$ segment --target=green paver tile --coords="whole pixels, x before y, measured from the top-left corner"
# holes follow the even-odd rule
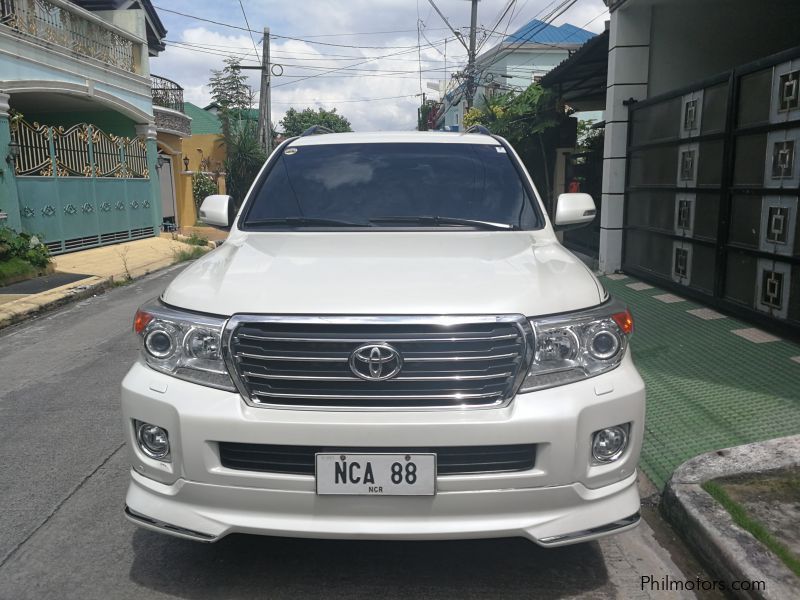
[[[611,293],[628,304],[634,316],[635,332],[631,340],[633,358],[647,386],[647,414],[641,467],[654,483],[662,488],[674,469],[687,459],[702,453],[732,446],[800,433],[800,364],[790,359],[800,355],[800,345],[784,340],[758,344],[733,334],[731,330],[750,328],[750,324],[731,318],[702,320],[686,311],[703,307],[689,300],[675,303],[665,303],[653,297],[666,293],[659,289],[636,291],[625,285],[631,282],[601,277],[602,282]]]

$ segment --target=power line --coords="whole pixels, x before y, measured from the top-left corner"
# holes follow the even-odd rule
[[[541,23],[533,27],[526,37],[521,39],[510,47],[504,48],[499,48],[492,60],[487,64],[481,65],[482,71],[490,68],[500,60],[519,49],[524,44],[530,42],[533,37],[542,31],[548,26],[557,18],[563,14],[577,2],[577,0],[562,0],[559,4],[539,22]]]
[[[259,56],[255,41],[253,37],[253,32],[250,28],[249,22],[243,5],[242,0],[239,0],[239,4],[244,18],[247,29],[248,29],[251,41],[257,58]]]
[[[356,45],[338,44],[327,42],[323,42],[299,37],[275,34],[271,34],[271,38],[291,40],[314,44],[337,47],[363,49],[378,49],[382,50],[393,49],[415,49],[417,46],[370,46]],[[253,33],[261,33],[247,27],[243,27],[210,19],[204,18],[154,5],[157,10],[216,25]]]
[[[225,56],[232,54],[243,57],[254,55],[249,47],[239,46],[232,46],[228,44],[215,44],[208,42],[203,43],[165,39],[166,44],[189,50],[200,49],[206,50],[210,53]],[[376,56],[330,54],[318,52],[304,52],[291,50],[286,52],[274,52],[273,57],[298,61],[319,61],[350,60],[366,58],[380,58]],[[422,33],[423,38],[427,41],[427,46],[423,45],[423,49],[431,48],[441,55],[443,53],[435,46],[441,44],[444,40],[432,42]],[[395,62],[418,62],[414,58],[384,58],[383,60]],[[444,62],[438,59],[425,58],[425,62]],[[309,55],[310,59],[294,55],[296,54]],[[465,58],[465,54],[456,58]]]
[[[511,70],[517,69],[524,66],[528,64],[537,57],[542,56],[547,53],[542,52],[532,55],[524,62],[511,68]],[[608,12],[608,9],[606,8],[591,19],[579,27],[578,29],[583,29],[590,24]],[[566,36],[565,40],[573,36],[578,32],[576,31]],[[558,46],[553,44],[541,44],[543,45],[558,48]]]
[[[326,34],[316,34],[312,35],[298,34],[292,34],[298,37],[310,38],[327,37],[345,37],[352,36],[377,35],[403,33],[414,33],[415,30],[406,30],[377,31],[369,32],[354,32],[348,33]],[[432,28],[435,30],[447,30],[447,28]]]
[[[492,25],[490,29],[493,30],[500,24],[508,12],[515,4],[517,0],[509,0],[505,8],[501,11],[500,15],[496,20],[494,25]],[[475,52],[479,52],[491,37],[491,34],[488,34],[482,41]],[[484,32],[488,31],[484,28],[482,28]],[[508,23],[506,27],[508,29]],[[512,16],[513,18],[513,11]]]
[[[328,103],[332,104],[347,103],[369,102],[378,101],[398,99],[413,98],[419,97],[420,94],[408,94],[406,95],[390,96],[386,97],[349,99],[338,99],[340,100],[328,99],[322,100],[314,99],[295,100],[291,102],[273,102],[274,104],[289,105],[304,103],[314,103],[321,104]]]
[[[531,38],[542,30],[567,9],[573,5],[577,0],[561,0],[560,4],[544,17],[540,25],[530,31],[527,37],[523,39],[515,46],[506,50],[504,54],[500,55],[502,43],[495,52],[494,59],[486,65],[481,65],[481,73],[489,69],[501,59],[517,50],[522,44],[528,42]],[[554,0],[537,12],[529,21],[529,23],[541,15],[559,0]],[[456,104],[460,102],[464,95],[463,87],[466,85],[462,83],[458,86],[463,89],[461,96],[456,100],[451,103]],[[467,86],[475,80],[474,73],[466,84]],[[528,0],[520,8],[520,13],[528,1]],[[570,4],[564,10],[558,11],[568,4]],[[453,91],[458,91],[458,87]]]
[[[286,85],[290,85],[305,80],[344,70],[348,68],[358,66],[377,59],[403,54],[407,54],[414,51],[413,50],[405,50],[388,54],[384,56],[370,58],[353,64],[331,69],[329,71],[297,79],[292,82],[288,82],[276,85],[275,88],[282,87]]]
[[[419,82],[419,93],[422,94],[423,93],[422,84],[422,64],[421,55],[420,32],[420,25],[421,21],[419,13],[419,0],[417,0],[416,4],[417,14],[417,48],[418,60]]]

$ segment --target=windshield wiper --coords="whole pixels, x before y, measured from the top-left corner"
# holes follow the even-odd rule
[[[370,223],[413,223],[425,226],[460,225],[473,227],[478,229],[493,230],[516,230],[520,229],[517,225],[454,217],[428,216],[386,216],[369,219]]]
[[[372,226],[368,223],[360,222],[353,222],[342,220],[325,218],[305,217],[281,217],[279,218],[274,218],[251,220],[246,221],[245,225],[250,226],[274,226],[287,225],[291,227],[314,226],[327,227],[325,226],[340,227],[367,227]]]

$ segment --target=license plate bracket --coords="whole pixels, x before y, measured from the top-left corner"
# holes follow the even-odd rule
[[[315,454],[315,466],[316,494],[321,495],[415,496],[435,496],[436,468],[436,453],[382,453],[330,452]]]

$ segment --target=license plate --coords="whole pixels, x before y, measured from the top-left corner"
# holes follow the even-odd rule
[[[316,457],[316,489],[318,495],[435,495],[436,454],[392,454],[318,453]]]

